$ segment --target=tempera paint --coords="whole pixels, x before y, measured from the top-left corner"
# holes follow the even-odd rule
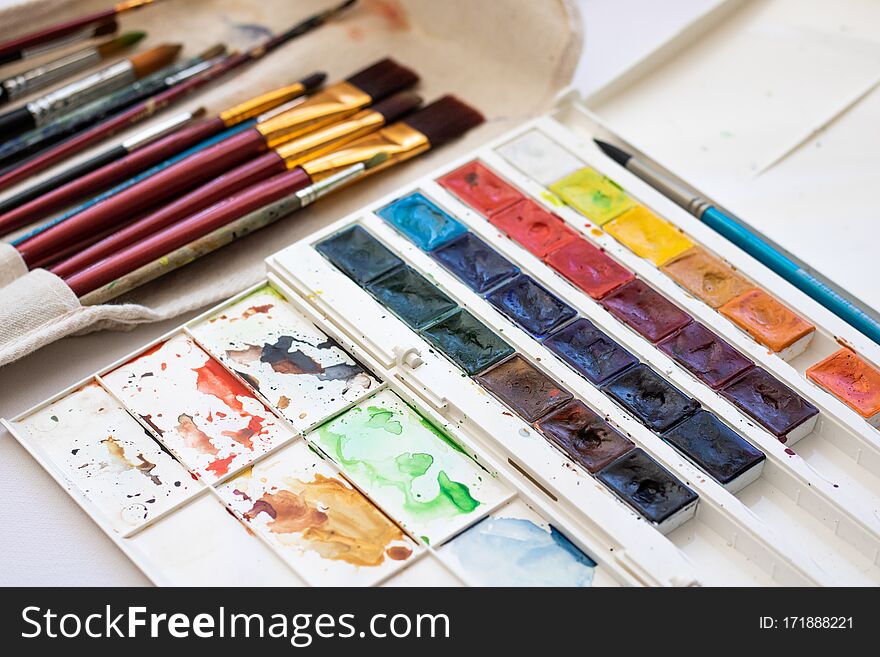
[[[486,167],[478,161],[473,161],[454,171],[438,179],[438,183],[482,215],[487,217],[510,206],[524,198],[522,193]]]
[[[696,246],[663,265],[660,269],[689,292],[712,307],[717,308],[754,287],[753,285],[720,259],[710,254],[701,247]]]
[[[590,167],[585,167],[551,184],[550,189],[568,204],[580,212],[598,226],[602,226],[629,209],[635,206],[635,203],[618,184]]]
[[[604,226],[604,230],[637,255],[650,261],[657,266],[661,266],[694,246],[692,241],[672,224],[658,217],[643,206],[636,206],[622,214]]]

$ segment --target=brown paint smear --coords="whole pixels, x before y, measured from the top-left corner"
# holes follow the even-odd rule
[[[179,423],[175,429],[184,440],[186,446],[197,450],[202,453],[209,454],[213,456],[217,455],[219,451],[212,443],[210,437],[200,429],[195,423],[192,417],[186,414],[181,414],[178,419]]]
[[[156,485],[161,485],[161,481],[157,475],[153,475],[152,471],[157,465],[149,461],[142,454],[138,454],[139,463],[134,463],[128,460],[125,455],[124,448],[120,442],[113,436],[109,436],[101,442],[106,446],[111,462],[119,468],[126,469],[135,469],[148,478]]]
[[[405,560],[413,551],[407,546],[388,546],[392,542],[404,540],[403,533],[357,491],[337,479],[317,474],[312,482],[291,479],[286,482],[289,488],[263,494],[243,516],[250,521],[263,512],[272,517],[267,527],[274,535],[297,534],[324,558],[342,561],[357,566],[379,566],[386,557],[396,560]]]

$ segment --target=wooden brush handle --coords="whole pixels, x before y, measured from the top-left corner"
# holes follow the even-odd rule
[[[159,232],[139,243],[131,246],[67,278],[66,282],[79,297],[86,294],[160,257],[177,249],[222,226],[259,208],[269,204],[310,184],[310,178],[302,169],[298,168],[273,177],[238,194],[203,210]]]
[[[167,205],[149,213],[137,222],[114,233],[52,267],[50,271],[63,278],[69,276],[129,246],[145,239],[158,231],[238,192],[286,170],[284,159],[272,151],[233,169]]]
[[[213,118],[185,127],[177,132],[59,187],[0,216],[0,235],[10,232],[20,227],[40,220],[79,199],[107,188],[120,181],[125,180],[150,167],[221,131],[225,126],[219,118]]]
[[[110,226],[118,224],[133,214],[157,205],[164,200],[193,188],[222,173],[255,155],[265,148],[265,143],[260,133],[252,128],[200,151],[140,182],[25,241],[17,247],[26,263],[43,261],[69,242],[83,239]]]

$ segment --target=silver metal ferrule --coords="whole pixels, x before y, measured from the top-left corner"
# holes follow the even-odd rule
[[[301,207],[305,207],[322,197],[340,187],[352,181],[362,174],[366,169],[365,163],[359,163],[347,168],[346,168],[296,192],[295,196],[299,199]]]
[[[188,111],[173,116],[151,127],[141,131],[120,143],[129,153],[159,139],[173,132],[182,126],[194,119],[197,113],[196,111]]]
[[[90,26],[76,31],[53,40],[26,48],[21,50],[21,58],[25,59],[37,57],[56,49],[91,38],[94,34],[95,30],[95,26]]]
[[[9,100],[13,100],[27,94],[48,86],[71,75],[87,69],[101,61],[100,52],[95,48],[85,48],[28,70],[2,81],[2,85]]]
[[[130,61],[124,60],[72,82],[25,105],[33,118],[37,128],[70,111],[102,96],[134,82],[136,78],[134,68]]]
[[[211,68],[216,62],[216,60],[206,60],[183,69],[165,77],[164,81],[166,85],[171,86],[178,84],[183,81],[193,77]]]

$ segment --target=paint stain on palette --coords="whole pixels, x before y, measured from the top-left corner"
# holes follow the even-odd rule
[[[299,440],[223,484],[219,493],[239,518],[276,549],[294,570],[312,585],[371,585],[403,566],[419,547],[361,493],[347,482],[303,441]]]
[[[135,528],[190,496],[197,487],[190,474],[154,441],[134,418],[128,414],[116,400],[97,384],[90,384],[26,418],[19,423],[39,448],[61,471],[66,480],[73,484],[103,514],[115,531],[123,533]]]
[[[248,381],[299,430],[304,430],[333,415],[375,389],[380,383],[337,344],[294,308],[273,288],[265,286],[191,328],[192,332],[209,351]]]
[[[439,554],[448,561],[472,583],[479,586],[525,586],[588,587],[592,584],[596,563],[555,528],[519,500],[505,506],[455,538],[440,549]]]
[[[256,456],[289,439],[292,434],[250,390],[186,336],[178,335],[156,346],[105,376],[104,383],[152,428],[161,440],[194,474],[212,482],[246,465]]]
[[[309,438],[340,466],[345,475],[412,533],[427,543],[436,544],[471,523],[484,508],[490,508],[509,495],[504,486],[475,462],[448,436],[417,413],[392,391],[383,390],[315,430]]]

